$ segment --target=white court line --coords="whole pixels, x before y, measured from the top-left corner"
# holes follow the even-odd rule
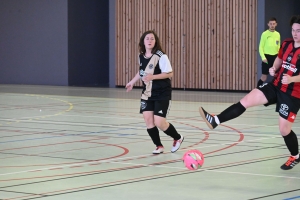
[[[98,161],[90,161],[79,163],[64,165],[52,167],[41,168],[37,169],[20,171],[7,173],[0,174],[0,176],[4,176],[11,175],[26,173],[30,172],[43,171],[60,168],[64,168],[81,165],[88,165],[98,163],[117,163],[121,164],[124,162],[115,162],[115,160],[120,160],[131,159],[140,157],[149,156],[149,154],[146,154],[142,155],[128,157],[124,157],[111,159]],[[216,145],[202,146],[198,148],[197,147],[193,147],[193,149],[200,149],[218,146],[230,145],[232,144],[246,142],[250,142],[260,140],[264,140],[276,138],[277,137],[272,137],[268,138],[264,138],[256,139],[245,141],[238,142],[226,143]],[[187,151],[187,149],[186,149],[181,149],[176,152]],[[137,164],[140,165],[144,165],[142,164]],[[149,166],[151,166],[150,164]]]
[[[63,100],[69,100],[77,98],[81,98],[86,99],[84,98],[93,99],[97,99],[113,101],[131,101],[129,102],[135,101],[139,102],[140,101],[139,97],[135,98],[117,98],[116,100],[116,97],[88,97],[72,95],[73,96],[59,95],[40,94],[39,94],[17,93],[19,94],[11,93],[1,93],[0,91],[0,94],[8,94],[16,96],[31,95],[38,95],[48,97],[54,97],[63,99],[62,97],[66,98]],[[177,100],[173,100],[171,101],[175,103],[186,104],[191,104],[195,103],[198,105],[196,106],[203,105],[209,105],[213,103],[219,105],[224,105],[222,104],[229,105],[227,104],[231,105],[233,103],[219,102],[207,102],[193,101]],[[208,95],[211,97],[219,97],[221,96],[217,94],[215,95]],[[175,95],[183,95],[185,96],[187,94],[183,94],[179,93]],[[224,95],[226,96],[223,97],[232,97],[231,95],[229,96]],[[200,96],[198,93],[197,96],[199,95]]]
[[[31,119],[36,117],[21,117],[21,118],[1,119],[0,120],[7,121],[17,120],[20,122],[31,122],[39,123],[43,122],[43,124],[46,123],[55,124],[70,125],[79,124],[87,126],[94,126],[113,127],[111,126],[117,127],[121,127],[123,126],[114,125],[102,124],[92,123],[88,123],[68,122],[61,122],[55,121],[31,120],[26,120],[27,118]],[[132,119],[142,121],[144,121],[144,119],[139,117],[113,117],[89,116],[87,117],[92,117],[104,119],[119,119],[128,120]],[[228,126],[244,126],[244,128],[247,127],[278,127],[278,125],[270,126],[272,125],[258,125],[240,124],[234,124],[226,123],[225,129],[227,125]],[[189,120],[188,119],[186,120],[182,120],[179,122],[190,123],[192,124],[189,125],[193,125],[191,122],[205,124],[205,122],[199,120],[198,122]],[[75,117],[83,117],[84,119],[84,116],[78,115],[62,115],[60,116]],[[178,121],[178,119],[173,119],[175,120],[167,120],[171,122],[175,121]],[[217,132],[217,131],[208,129],[207,131],[212,131]],[[37,117],[41,117],[46,115],[41,115],[43,116],[35,116]],[[133,126],[132,126],[130,127],[135,127]]]
[[[204,169],[199,169],[192,172],[202,171],[209,172],[221,173],[230,174],[246,175],[253,176],[268,177],[275,178],[300,179],[300,177],[282,176],[276,175],[251,173],[241,172],[234,172],[218,170]],[[169,166],[153,165],[141,164],[133,163],[115,162],[109,162],[109,163],[126,165],[137,166],[150,167],[165,168],[169,169],[173,169],[188,170],[184,167],[173,167]],[[0,174],[1,176],[6,175],[10,175],[24,173],[37,171],[35,170],[26,170],[28,171],[23,171],[12,173]],[[55,169],[53,168],[47,168],[50,169]],[[55,168],[57,168],[56,166]]]
[[[278,178],[283,178],[296,179],[300,179],[300,177],[281,176],[277,175],[258,174],[254,173],[238,172],[223,171],[219,170],[203,169],[199,169],[192,172],[202,171],[209,172],[223,173],[234,174],[244,175],[259,176],[267,177]],[[165,166],[151,165],[139,164],[131,163],[127,163],[111,162],[112,163],[117,164],[134,165],[139,166],[154,167],[163,168],[174,169],[178,169],[183,170],[187,168],[183,167],[173,167]]]
[[[37,86],[38,87],[27,85],[22,86],[24,87],[16,87],[23,89],[23,88],[28,89],[42,89],[47,91],[48,90],[58,89],[58,92],[79,91],[84,91],[88,90],[86,88],[82,87],[76,87],[76,88],[60,86],[55,87],[49,86],[45,87],[41,87]],[[179,91],[173,90],[174,95],[183,96],[189,95],[196,96],[200,96],[205,94],[210,96],[210,97],[214,96],[218,97],[221,95],[217,92],[213,92],[199,91],[194,92],[192,91]],[[106,92],[110,91],[122,93],[126,94],[126,90],[125,87],[123,88],[99,88],[95,89],[91,88],[88,89],[90,92],[94,91],[98,93],[102,91],[102,92]],[[229,94],[222,94],[222,96],[227,97],[234,97],[238,96],[237,97],[241,96],[241,98],[247,94],[247,93],[243,92],[239,92],[239,93],[234,92],[230,93],[229,91]],[[132,96],[137,93],[139,96],[142,89],[139,89],[135,88],[131,91]],[[28,94],[26,93],[16,93],[4,92],[0,92],[0,94],[9,94],[13,95]],[[10,85],[1,85],[0,88],[6,88],[10,89],[10,88],[14,89],[15,88]],[[44,95],[51,96],[65,96],[69,97],[68,95],[54,95],[46,94]],[[86,98],[99,98],[97,97],[91,97],[87,96]],[[71,97],[82,97],[80,96],[73,96],[73,94]]]
[[[129,126],[124,125],[120,125],[112,124],[114,125],[104,124],[88,123],[68,122],[49,121],[37,120],[18,120],[19,124],[21,122],[28,123],[26,122],[33,123],[51,124],[62,125],[78,125],[96,127],[115,128],[119,129],[120,128],[128,129],[145,130],[145,127]],[[186,132],[193,133],[204,132],[223,133],[228,133],[237,132],[234,130],[232,130],[228,128],[230,130],[226,131],[217,131],[208,129],[208,128],[203,130],[196,128],[187,130],[185,129],[175,128],[180,132]],[[257,135],[257,133],[249,132],[249,133],[245,131],[239,131],[242,132],[244,134],[251,135],[249,134]],[[205,128],[206,126],[205,122],[199,122],[205,124]],[[272,126],[263,126],[266,127],[274,127]],[[259,133],[260,135],[264,135],[263,133]],[[271,134],[264,134],[268,136]],[[172,122],[172,120],[169,120],[169,122]],[[125,119],[129,119],[131,118],[127,118]],[[179,120],[175,120],[173,121],[177,121]],[[189,122],[191,121],[186,121]],[[183,125],[185,124],[180,124]]]
[[[119,119],[128,120],[132,119],[144,122],[144,119],[140,117],[121,117],[113,116],[115,117],[93,116],[71,115],[61,115],[59,116],[72,117],[92,118],[107,119]],[[237,123],[239,124],[231,123],[227,123],[223,125],[230,126],[235,126],[233,127],[239,126],[243,126],[243,128],[254,127],[260,128],[263,127],[267,127],[274,128],[274,127],[278,128],[280,126],[278,125],[253,125],[245,124]],[[36,116],[24,117],[18,118],[4,119],[0,119],[0,121],[12,121],[17,120],[21,122],[26,122],[30,121],[25,119],[29,119],[46,116],[44,115],[38,115]],[[78,124],[80,123],[74,122],[75,123],[69,122],[60,122],[50,121],[48,122],[40,120],[30,120],[31,124],[33,122],[39,123],[44,122],[42,123],[61,124],[69,125],[72,124]],[[183,120],[179,118],[180,119],[168,120],[169,122],[181,120],[181,122],[187,123],[191,123],[192,122],[196,123],[196,121],[189,119]],[[115,125],[107,125],[103,124],[101,125],[97,124],[85,123],[81,123],[82,125],[101,126],[117,126]],[[300,128],[300,126],[293,126],[293,130],[294,129]],[[199,120],[198,123],[205,124],[205,122]],[[175,116],[170,116],[173,117],[177,117]],[[209,130],[207,131],[211,131],[213,130]],[[218,131],[213,131],[216,132]]]

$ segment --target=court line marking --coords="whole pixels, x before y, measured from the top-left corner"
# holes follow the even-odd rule
[[[20,122],[28,122],[41,123],[41,122],[50,124],[63,124],[65,125],[78,124],[77,122],[71,123],[73,122],[62,122],[50,121],[36,120],[32,120],[32,118],[43,117],[46,115],[40,115],[42,116],[37,115],[39,116],[23,117],[19,118],[3,119],[0,118],[0,121],[8,121],[17,120]],[[132,119],[141,121],[145,121],[140,117],[119,117],[115,116],[111,117],[97,116],[92,116],[72,115],[67,115],[63,114],[63,116],[68,117],[77,117],[90,118],[109,119],[123,119],[128,120]],[[263,127],[277,128],[280,126],[276,125],[253,125],[245,124],[237,123],[239,124],[233,123],[226,123],[226,125],[231,126],[241,126],[245,127],[246,126],[251,128],[252,127],[258,128]],[[190,122],[191,120],[192,119],[197,117],[192,117],[188,119],[183,118],[179,118],[175,116],[169,116],[171,117],[175,117],[177,119],[170,119],[167,121],[174,121],[179,119],[183,119],[182,122]],[[94,126],[118,126],[116,125],[109,125],[101,124],[103,125],[88,123],[81,123],[79,124]],[[197,122],[197,123],[201,123],[205,124],[205,122],[204,121],[199,119]],[[293,126],[293,130],[294,129],[300,128],[300,126]],[[195,119],[193,120],[198,120],[198,119]],[[211,130],[209,131],[213,131],[215,130]]]
[[[41,123],[46,124],[50,124],[69,125],[80,125],[87,126],[102,127],[121,128],[140,129],[144,130],[146,128],[144,127],[128,126],[112,124],[113,125],[108,124],[104,124],[88,123],[69,122],[63,122],[53,121],[33,120],[27,119],[29,120],[17,120],[20,122]],[[207,128],[208,129],[204,131],[219,133],[231,133],[231,131],[221,131],[211,130]],[[277,126],[268,126],[263,125],[260,127],[279,127]],[[187,131],[193,132],[197,132],[200,130],[191,130],[193,129]],[[226,124],[226,126],[234,126],[234,124]],[[178,129],[178,130],[186,132],[186,130],[182,129]],[[173,120],[167,120],[171,122],[179,119],[175,119]],[[252,134],[245,131],[243,131],[243,133]],[[120,118],[123,119],[132,119],[132,118]],[[198,122],[206,124],[204,123],[206,122],[201,121]],[[184,122],[191,122],[189,121],[181,121]],[[115,117],[114,119],[116,119]],[[240,125],[239,123],[238,125]],[[295,128],[297,128],[296,126]],[[294,130],[294,127],[293,128]]]
[[[0,174],[0,176],[3,176],[12,175],[25,173],[39,171],[43,171],[60,168],[66,168],[74,166],[83,165],[88,165],[98,163],[113,163],[113,162],[118,163],[116,162],[114,161],[116,160],[131,159],[144,156],[149,156],[149,154],[145,154],[143,155],[133,156],[127,157],[117,158],[105,160],[95,161],[88,161],[79,163],[64,165],[60,165],[52,167],[41,168],[29,170],[20,171],[5,173]],[[237,143],[243,143],[256,141],[261,140],[265,140],[275,138],[277,137],[271,137],[269,138],[262,138],[245,141],[245,140],[238,142],[225,143],[221,144],[205,146],[199,146],[199,148],[196,146],[192,149],[201,149],[219,146],[229,145]],[[176,152],[187,151],[187,149],[186,149],[181,149]],[[122,162],[117,162],[120,164],[122,164]]]
[[[208,169],[197,169],[199,170],[195,170],[195,172],[199,171],[203,171],[214,172],[220,173],[235,174],[244,175],[259,176],[270,177],[275,178],[273,177],[280,178],[285,178],[296,179],[300,179],[300,177],[284,176],[277,175],[259,174],[255,173],[239,172],[233,172],[220,170]],[[148,165],[142,164],[130,163],[116,162],[112,162],[110,163],[117,164],[123,164],[128,165],[141,166],[152,167],[165,168],[174,169],[178,169],[182,170],[187,168],[183,167],[176,167],[166,166]],[[210,167],[213,168],[214,166]]]
[[[292,197],[284,199],[282,200],[288,200],[299,199],[300,197],[300,196],[294,196],[296,197]]]
[[[130,93],[132,94],[127,96],[132,96],[137,95],[136,97],[130,98],[126,98],[106,97],[96,97],[82,96],[70,95],[72,96],[62,95],[58,95],[42,94],[44,93],[39,94],[31,93],[33,94],[27,93],[1,93],[0,91],[0,94],[7,94],[15,96],[30,95],[37,95],[53,97],[57,97],[61,98],[64,97],[68,99],[82,98],[93,99],[101,99],[106,100],[123,101],[130,101],[132,102],[134,100],[138,102],[140,101],[140,94],[141,90],[139,91],[135,91],[138,93]],[[193,103],[202,104],[200,105],[207,104],[211,104],[212,102],[191,101],[179,100],[172,100],[172,102],[176,102],[188,104]],[[220,102],[213,102],[219,105],[226,104],[232,104],[233,102],[232,103]],[[188,94],[175,93],[177,94],[173,94],[176,99],[175,95],[176,96],[185,96]],[[213,95],[209,94],[209,97],[220,97],[220,95],[218,94]],[[227,95],[229,96],[224,95],[224,96],[222,94],[222,97],[226,97],[236,98],[238,97],[232,97],[232,95]],[[201,96],[206,94],[200,94],[198,93],[194,96]],[[246,94],[246,92],[244,96],[239,97],[239,99],[243,98]],[[126,90],[124,88],[124,94],[126,94]],[[196,93],[191,93],[188,95],[192,95]],[[99,90],[96,91],[99,92]],[[121,95],[123,93],[122,91]],[[105,90],[108,91],[110,90]]]

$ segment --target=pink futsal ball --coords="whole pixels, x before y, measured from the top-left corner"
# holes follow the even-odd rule
[[[189,150],[184,154],[182,159],[186,167],[190,170],[196,170],[202,167],[202,166],[204,162],[204,157],[202,153],[198,150]]]

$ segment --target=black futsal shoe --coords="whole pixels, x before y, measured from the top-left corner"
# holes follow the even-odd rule
[[[281,166],[281,169],[284,170],[289,170],[291,169],[300,162],[300,157],[297,159],[292,156],[290,156],[287,162]]]
[[[214,116],[205,111],[201,106],[199,109],[199,112],[201,116],[206,123],[210,129],[215,129],[218,125],[215,120]]]

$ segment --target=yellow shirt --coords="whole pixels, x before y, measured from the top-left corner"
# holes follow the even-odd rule
[[[262,33],[259,46],[259,52],[262,59],[262,60],[266,59],[265,54],[271,55],[275,55],[279,53],[278,52],[280,48],[281,43],[280,42],[280,34],[276,31],[271,32],[270,30],[267,30]]]

